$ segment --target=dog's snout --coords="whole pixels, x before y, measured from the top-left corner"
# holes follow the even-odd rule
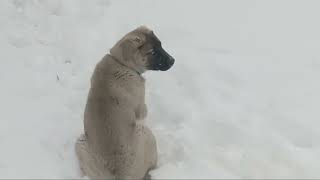
[[[170,56],[168,62],[169,60],[169,65],[172,66],[173,66],[174,62],[175,64],[175,59],[174,58]]]
[[[175,61],[175,59],[164,50],[163,51],[164,58],[166,62],[165,64],[166,64],[168,69],[172,67]]]
[[[175,59],[167,53],[164,49],[160,47],[156,51],[156,58],[151,61],[150,66],[151,64],[150,69],[154,70],[158,70],[165,71],[171,68],[173,65],[175,61]]]

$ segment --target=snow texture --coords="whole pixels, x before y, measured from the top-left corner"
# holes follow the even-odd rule
[[[147,122],[156,136],[159,150],[159,159],[158,168],[150,173],[156,178],[320,178],[320,133],[319,129],[320,75],[320,46],[319,1],[296,1],[292,0],[274,1],[227,1],[135,0],[67,0],[0,0],[0,79],[1,83],[0,100],[0,178],[82,178],[74,151],[75,140],[83,131],[83,111],[89,87],[89,80],[95,65],[124,34],[143,24],[149,26],[162,41],[164,47],[176,60],[174,67],[166,72],[148,72],[144,75],[147,80],[147,101],[149,112]]]

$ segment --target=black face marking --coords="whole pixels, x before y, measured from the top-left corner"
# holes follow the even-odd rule
[[[146,35],[146,44],[143,45],[141,50],[145,55],[147,57],[148,69],[151,70],[158,70],[165,71],[171,68],[175,61],[173,57],[171,56],[162,48],[160,40],[152,33]]]

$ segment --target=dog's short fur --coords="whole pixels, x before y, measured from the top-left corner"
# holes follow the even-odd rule
[[[145,103],[145,81],[141,74],[147,70],[167,70],[174,64],[174,59],[162,49],[161,43],[151,30],[143,26],[134,30],[123,37],[97,65],[91,79],[91,86],[86,105],[84,117],[84,124],[85,134],[80,137],[76,144],[76,151],[80,164],[83,173],[90,178],[95,179],[111,178],[120,179],[141,179],[146,178],[148,171],[156,166],[157,158],[157,150],[155,138],[149,128],[136,121],[145,118],[147,114],[147,109]]]

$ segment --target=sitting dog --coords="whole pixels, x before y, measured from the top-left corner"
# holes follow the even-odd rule
[[[157,150],[155,138],[150,129],[137,121],[145,118],[147,114],[147,108],[145,102],[145,79],[140,75],[147,70],[156,70],[167,71],[174,63],[174,59],[163,49],[159,40],[151,30],[146,27],[142,26],[125,35],[110,51],[96,66],[91,79],[91,86],[88,97],[84,115],[84,128],[85,132],[77,141],[75,147],[77,156],[79,160],[80,167],[84,175],[92,179],[105,179],[109,178],[118,179],[143,179],[150,178],[148,171],[156,167],[157,159]]]

